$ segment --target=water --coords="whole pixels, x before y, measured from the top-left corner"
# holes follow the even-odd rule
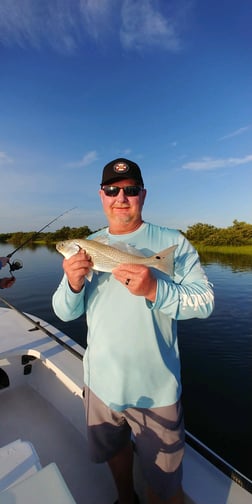
[[[251,439],[252,421],[251,405],[252,389],[252,289],[252,260],[248,258],[230,258],[226,257],[216,263],[216,258],[212,258],[214,262],[205,262],[203,256],[202,261],[209,278],[214,283],[215,297],[215,309],[213,315],[207,320],[196,320],[185,321],[179,325],[179,334],[184,392],[183,400],[185,411],[185,418],[187,427],[216,452],[252,479],[251,455],[252,443]]]
[[[179,342],[182,366],[183,400],[185,414],[186,428],[240,471],[252,480],[251,456],[252,444],[251,434],[252,426],[251,399],[252,395],[252,288],[252,258],[247,256],[236,256],[212,254],[203,254],[200,258],[210,280],[214,285],[216,306],[213,315],[205,320],[197,319],[179,322]],[[62,257],[52,248],[42,247],[20,250],[13,258],[23,260],[24,268],[14,273],[17,280],[11,289],[1,290],[0,294],[20,310],[36,315],[62,330],[84,347],[86,343],[86,328],[84,316],[74,322],[64,323],[55,316],[51,307],[51,297],[62,276]],[[11,252],[12,248],[6,245],[0,245],[0,255],[4,256]],[[7,267],[1,271],[1,278],[8,273]]]

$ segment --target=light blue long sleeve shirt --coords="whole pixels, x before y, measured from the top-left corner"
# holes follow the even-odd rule
[[[103,402],[113,409],[120,411],[128,407],[157,407],[174,404],[180,397],[181,393],[180,362],[177,335],[177,321],[193,318],[207,318],[211,313],[214,306],[213,290],[200,264],[198,253],[179,231],[147,223],[143,223],[135,232],[121,235],[112,235],[106,228],[88,237],[94,239],[98,236],[107,236],[108,244],[112,245],[120,241],[133,246],[148,257],[173,245],[177,245],[174,257],[174,274],[173,279],[153,268],[153,273],[157,279],[157,290],[155,302],[151,302],[140,296],[135,296],[109,273],[94,274],[91,282],[85,280],[85,285],[80,293],[72,293],[65,275],[53,297],[53,307],[57,316],[65,321],[73,320],[86,313],[88,329],[86,350],[84,356],[84,382]]]

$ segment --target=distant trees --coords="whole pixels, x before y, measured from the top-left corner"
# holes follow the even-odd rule
[[[188,230],[184,233],[188,240],[193,241],[198,243],[203,241],[205,240],[215,232],[218,228],[215,227],[211,225],[200,223],[198,223],[188,227]]]
[[[74,228],[76,227],[71,228],[67,226],[65,226],[60,229],[52,233],[46,233],[46,241],[49,242],[56,242],[60,240],[64,240],[68,239],[79,238],[81,237],[84,238],[91,234],[92,232],[88,226],[78,227],[80,228]]]
[[[189,240],[195,243],[199,243],[203,245],[213,246],[230,245],[236,246],[245,245],[252,245],[252,225],[245,222],[241,222],[234,220],[232,226],[225,228],[218,228],[207,224],[199,223],[189,227],[185,235]]]
[[[27,233],[21,232],[16,232],[12,234],[8,240],[9,242],[13,243],[18,246],[18,245],[22,244],[25,241],[32,241],[32,238],[34,234],[33,232],[25,232]]]
[[[235,246],[248,245],[252,245],[252,225],[242,221],[234,220],[233,225],[226,228],[218,228],[212,225],[206,224],[200,222],[188,227],[187,231],[183,233],[189,240],[195,244],[199,244],[209,246],[214,246],[231,245]],[[83,226],[78,228],[65,226],[54,232],[41,233],[31,232],[19,232],[4,234],[0,234],[0,242],[8,243],[12,243],[18,246],[27,241],[32,243],[41,241],[50,244],[62,240],[78,238],[84,238],[90,235],[93,231],[87,226]]]
[[[12,234],[13,233],[0,233],[0,242],[6,242],[11,238]]]
[[[31,243],[42,241],[43,242],[50,243],[68,239],[77,238],[84,238],[91,234],[92,232],[88,226],[84,226],[77,228],[72,228],[65,226],[60,229],[53,232],[42,233],[30,232],[19,232],[4,234],[0,234],[0,242],[9,242],[14,244],[18,246],[23,243],[28,241]]]

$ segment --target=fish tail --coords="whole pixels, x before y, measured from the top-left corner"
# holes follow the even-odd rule
[[[152,256],[151,256],[149,265],[170,276],[173,277],[174,269],[174,254],[176,247],[177,249],[177,244],[163,250]]]

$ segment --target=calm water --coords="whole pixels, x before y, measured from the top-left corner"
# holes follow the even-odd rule
[[[182,364],[183,398],[186,425],[187,429],[199,438],[239,470],[252,479],[251,451],[252,447],[252,415],[251,411],[252,381],[252,258],[245,256],[204,255],[201,259],[210,281],[214,284],[216,304],[214,314],[207,320],[190,320],[179,323],[179,340]],[[40,247],[20,251],[12,258],[23,260],[23,268],[15,273],[17,280],[13,288],[0,291],[1,295],[19,309],[38,316],[59,328],[85,347],[85,322],[83,318],[69,323],[61,322],[54,314],[51,307],[51,297],[62,276],[62,257],[52,248]],[[0,255],[5,256],[13,250],[10,246],[0,245]],[[6,268],[1,271],[1,276],[8,272]]]

